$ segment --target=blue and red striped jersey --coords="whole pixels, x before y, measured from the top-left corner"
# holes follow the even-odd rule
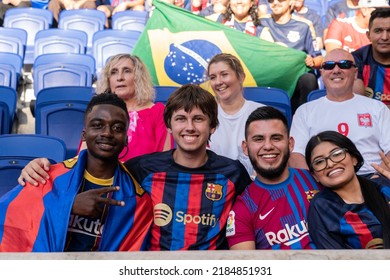
[[[365,203],[357,204],[348,204],[337,194],[328,188],[324,188],[321,192],[315,195],[310,205],[308,219],[309,232],[317,247],[321,249],[368,249],[383,248],[383,239],[382,226],[380,222]],[[388,204],[390,201],[390,187],[382,186],[379,189]],[[371,188],[379,187],[367,179],[359,177],[360,183],[368,184]]]
[[[381,101],[387,105],[390,105],[390,65],[384,65],[379,63],[374,60],[372,52],[372,45],[370,44],[351,53],[355,59],[356,64],[358,68],[358,78],[362,80],[364,83],[366,95],[371,98]]]
[[[307,170],[289,168],[289,177],[284,181],[277,184],[266,184],[256,179],[237,199],[230,214],[227,226],[226,233],[230,247],[243,242],[252,241],[255,243],[256,249],[270,249],[274,250],[285,249],[315,249],[315,245],[310,238],[307,226],[307,216],[310,200],[319,189],[318,185]]]
[[[251,181],[249,176],[242,164],[238,161],[219,156],[213,152],[208,150],[208,161],[200,168],[187,168],[175,163],[173,156],[173,150],[165,152],[151,154],[129,160],[125,164],[130,171],[141,185],[150,195],[152,200],[154,213],[154,222],[152,226],[150,245],[149,250],[201,250],[226,248],[225,229],[228,214],[235,198]]]

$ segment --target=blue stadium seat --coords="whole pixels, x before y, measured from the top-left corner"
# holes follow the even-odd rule
[[[308,94],[307,99],[308,102],[320,98],[324,96],[326,96],[326,90],[324,89],[318,89],[313,91]]]
[[[169,97],[175,90],[179,88],[178,86],[155,86],[156,95],[155,102],[160,102],[164,104],[166,103]]]
[[[18,54],[23,60],[24,58],[27,41],[27,33],[24,29],[16,28],[8,28],[0,27],[0,52],[6,52]]]
[[[37,57],[33,65],[34,94],[37,96],[40,90],[50,87],[65,86],[92,86],[95,70],[95,61],[92,56],[84,54],[60,53],[52,53],[50,54],[44,54]]]
[[[88,36],[87,50],[86,53],[91,55],[92,51],[92,42],[93,34],[98,31],[103,30],[105,25],[106,19],[105,13],[99,10],[91,9],[78,9],[74,10],[62,10],[59,15],[59,28],[66,29],[71,29],[80,30],[86,32]]]
[[[0,52],[0,67],[3,79],[1,85],[13,87],[16,91],[19,81],[19,79],[21,76],[23,64],[23,60],[22,57],[17,54],[13,53],[10,53]],[[7,75],[8,74],[11,76],[7,77]]]
[[[76,155],[77,153],[81,138],[81,133],[84,126],[84,113],[88,103],[95,93],[94,87],[66,86],[63,87],[55,87],[42,89],[38,94],[35,105],[35,130],[36,134],[52,136],[62,139],[65,143],[67,148],[67,153],[66,157],[70,158]]]
[[[101,70],[104,66],[108,58],[112,56],[117,54],[124,53],[130,54],[132,51],[139,37],[140,33],[135,31],[114,30],[110,29],[106,29],[104,30],[98,31],[93,35],[92,52],[94,58],[96,63],[96,72],[98,77]]]
[[[66,150],[65,144],[62,140],[52,137],[40,135],[20,134],[10,134],[8,135],[0,135],[0,160],[0,196],[1,196],[17,185],[17,180],[23,167],[34,158],[42,157],[46,157],[53,163],[65,160]]]
[[[7,134],[12,132],[12,128],[14,119],[16,113],[17,95],[16,90],[10,87],[4,86],[0,86],[0,134]],[[1,149],[3,149],[2,145],[1,147],[0,145]]]
[[[53,28],[54,29],[41,30],[36,34],[35,41],[34,57],[35,59],[38,55],[50,53],[72,53],[85,54],[88,40],[88,36],[85,32],[78,30],[74,30],[70,29],[66,30]]]
[[[140,11],[127,10],[115,13],[112,17],[112,29],[125,30],[130,30],[137,31],[141,33],[142,33],[144,29],[149,16],[149,13],[146,11]]]
[[[276,88],[264,87],[244,87],[244,97],[245,99],[265,104],[274,107],[282,112],[286,117],[288,122],[288,126],[291,126],[292,119],[292,115],[290,99],[287,92],[281,89]]]
[[[25,55],[24,60],[24,64],[33,64],[34,60],[34,48],[35,36],[38,31],[50,28],[52,24],[53,20],[53,16],[50,10],[34,8],[18,8],[16,9],[10,9],[6,12],[3,26],[10,28],[18,28],[23,29],[28,33],[27,39]]]

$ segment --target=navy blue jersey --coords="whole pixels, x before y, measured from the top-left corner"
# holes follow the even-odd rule
[[[314,27],[316,34],[317,37],[323,37],[323,29],[322,20],[321,18],[316,11],[309,9],[308,9],[306,13],[300,13],[294,12],[293,14],[298,17],[302,17],[306,19],[311,21]]]
[[[368,249],[383,248],[383,241],[382,226],[380,222],[365,203],[359,204],[348,204],[343,201],[340,196],[328,188],[323,188],[323,190],[315,195],[311,202],[309,207],[308,222],[309,233],[317,248],[322,249]],[[390,200],[390,187],[381,187],[380,190],[388,204]],[[374,188],[378,186],[365,178],[359,177],[360,184],[366,184]]]
[[[314,57],[321,55],[321,51],[315,51],[315,42],[316,34],[312,23],[308,20],[293,15],[289,22],[283,24],[279,24],[275,22],[271,15],[268,14],[261,17],[261,25],[268,27],[271,34],[274,40],[274,42],[294,49],[303,51],[308,54]]]
[[[251,180],[245,168],[239,161],[220,156],[208,150],[208,161],[200,168],[187,168],[175,163],[173,157],[173,150],[165,152],[149,154],[129,160],[125,165],[141,185],[151,195],[154,211],[154,222],[152,228],[149,250],[185,250],[218,249],[226,245],[225,228],[229,212],[236,196],[242,192]]]

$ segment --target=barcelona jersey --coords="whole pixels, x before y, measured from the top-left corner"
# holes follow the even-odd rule
[[[249,186],[245,190],[237,199],[229,216],[227,224],[226,233],[230,247],[237,244],[250,241],[254,241],[256,249],[270,249],[274,250],[287,249],[315,249],[315,245],[310,238],[307,226],[307,214],[310,200],[319,189],[318,185],[307,170],[289,168],[289,175],[286,180],[277,184],[265,184],[257,179]]]
[[[381,101],[386,105],[390,105],[390,65],[384,65],[379,63],[374,60],[372,52],[372,45],[370,44],[359,49],[351,53],[355,59],[356,64],[358,68],[358,78],[364,82],[366,96]]]
[[[173,157],[173,150],[165,152],[151,154],[129,160],[125,164],[130,171],[141,185],[150,195],[153,203],[154,219],[151,233],[150,250],[195,250],[218,249],[226,247],[225,231],[226,221],[234,199],[251,181],[249,176],[242,164],[238,161],[219,156],[213,152],[208,150],[208,160],[204,165],[198,168],[187,168],[175,163]]]
[[[35,187],[28,183],[23,187],[19,185],[0,198],[0,252],[60,252],[64,251],[66,239],[68,232],[69,219],[74,201],[83,180],[87,157],[87,151],[82,151],[78,158],[65,161],[51,166],[49,173],[50,178],[46,184]],[[108,206],[103,229],[99,230],[100,239],[93,250],[104,251],[127,251],[144,249],[152,220],[151,201],[148,195],[130,175],[119,162],[114,174],[113,185],[120,186],[120,190],[112,193],[112,199],[125,201],[124,207],[114,206]],[[89,227],[83,222],[79,224],[84,227],[84,234]]]
[[[330,189],[324,188],[321,192],[315,195],[311,203],[309,210],[308,221],[309,233],[318,248],[323,249],[374,249],[383,248],[383,241],[382,226],[380,222],[365,203],[357,204],[348,204],[344,202],[342,198]],[[379,189],[388,204],[390,201],[390,187],[379,187]],[[364,177],[358,177],[361,184],[366,184],[370,187],[374,188],[378,186]]]

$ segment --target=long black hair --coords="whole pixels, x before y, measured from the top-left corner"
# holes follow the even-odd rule
[[[366,205],[373,213],[382,225],[384,248],[390,248],[390,208],[379,190],[379,186],[370,180],[368,184],[361,182],[365,182],[364,178],[358,176],[363,197]],[[316,146],[323,142],[329,142],[337,146],[346,150],[350,155],[356,159],[358,163],[355,167],[355,172],[357,172],[364,163],[363,157],[353,142],[347,137],[335,131],[324,131],[311,138],[306,146],[305,155],[306,162],[311,172],[313,172],[313,169],[311,165],[311,158],[312,152]]]

